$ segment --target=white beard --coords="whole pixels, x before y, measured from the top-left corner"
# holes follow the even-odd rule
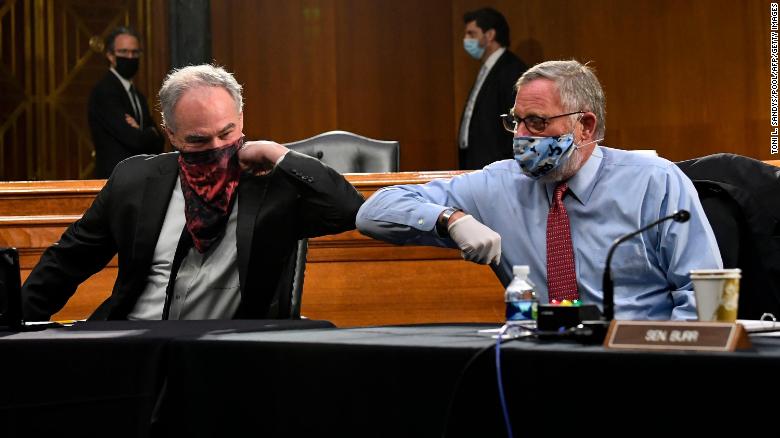
[[[579,147],[571,146],[575,149],[571,152],[571,156],[560,166],[549,173],[539,178],[539,181],[543,183],[560,182],[568,179],[574,175],[579,169],[582,163],[582,155],[579,151]]]

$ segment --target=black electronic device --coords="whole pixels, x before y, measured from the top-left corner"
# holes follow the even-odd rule
[[[61,324],[55,322],[27,324],[24,320],[22,309],[20,268],[18,252],[14,247],[0,247],[0,331],[37,331],[52,327],[61,327]]]
[[[575,327],[586,320],[596,320],[601,318],[601,313],[596,305],[590,305],[568,306],[552,304],[538,305],[537,322],[537,330],[547,332],[562,332]]]
[[[13,330],[21,330],[24,325],[22,316],[21,293],[20,267],[18,253],[16,248],[0,248],[0,326]]]

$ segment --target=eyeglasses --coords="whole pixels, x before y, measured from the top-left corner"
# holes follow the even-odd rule
[[[144,50],[140,49],[114,49],[113,53],[122,57],[129,57],[136,58],[140,57]]]
[[[520,123],[524,123],[529,131],[533,134],[538,135],[544,132],[548,125],[550,120],[561,117],[577,114],[584,114],[584,111],[578,111],[569,113],[548,117],[542,117],[531,115],[524,118],[519,118],[512,114],[503,114],[500,116],[504,128],[511,133],[516,134]]]

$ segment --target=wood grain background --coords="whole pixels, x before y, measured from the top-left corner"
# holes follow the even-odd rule
[[[504,13],[511,26],[511,49],[530,64],[553,59],[576,59],[593,65],[606,91],[608,116],[605,144],[628,149],[653,149],[674,161],[720,152],[733,152],[764,160],[778,157],[769,154],[769,2],[753,0],[736,3],[723,0],[597,0],[586,2],[567,0],[480,1],[476,0],[386,1],[357,0],[305,1],[244,0],[212,3],[215,61],[232,68],[246,87],[247,101],[246,117],[249,136],[293,141],[332,129],[347,129],[375,138],[401,141],[401,170],[450,169],[456,164],[455,140],[461,111],[479,67],[462,49],[463,12],[490,4]]]
[[[769,0],[590,0],[505,0],[484,2],[477,0],[219,0],[210,2],[214,61],[234,72],[245,88],[246,104],[245,118],[248,137],[290,142],[329,130],[343,129],[374,138],[400,141],[402,171],[452,169],[456,162],[456,135],[462,108],[479,66],[462,49],[463,12],[490,4],[504,13],[511,26],[511,48],[530,64],[552,59],[574,59],[592,63],[607,94],[606,145],[631,149],[655,149],[668,159],[679,160],[720,152],[733,152],[764,160],[780,158],[770,154],[769,93],[770,77]],[[25,35],[22,0],[0,0],[0,30],[3,46],[0,56],[0,124],[3,143],[0,152],[0,180],[80,178],[77,170],[90,168],[89,144],[72,153],[57,142],[68,141],[71,132],[86,132],[86,108],[79,112],[92,83],[78,80],[52,99],[17,87],[41,71],[59,70],[58,57],[35,56],[25,69],[13,68],[12,45],[23,44],[10,33]],[[59,15],[81,10],[96,35],[109,27],[110,22],[128,21],[145,28],[152,37],[145,45],[143,92],[153,97],[169,65],[166,4],[163,0],[41,1],[44,10],[52,12],[51,23],[60,23]],[[68,125],[45,123],[14,130],[7,122],[20,102],[34,101],[38,95],[41,104],[67,108],[73,122]],[[104,68],[97,56],[91,56],[88,66]],[[139,4],[152,12],[133,15]],[[24,138],[25,132],[34,137],[31,144]],[[33,47],[37,32],[31,31]]]

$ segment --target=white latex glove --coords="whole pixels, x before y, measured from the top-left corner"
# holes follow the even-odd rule
[[[469,215],[464,216],[452,222],[448,227],[448,231],[452,240],[456,242],[462,253],[464,259],[482,264],[500,263],[501,249],[501,236]]]

